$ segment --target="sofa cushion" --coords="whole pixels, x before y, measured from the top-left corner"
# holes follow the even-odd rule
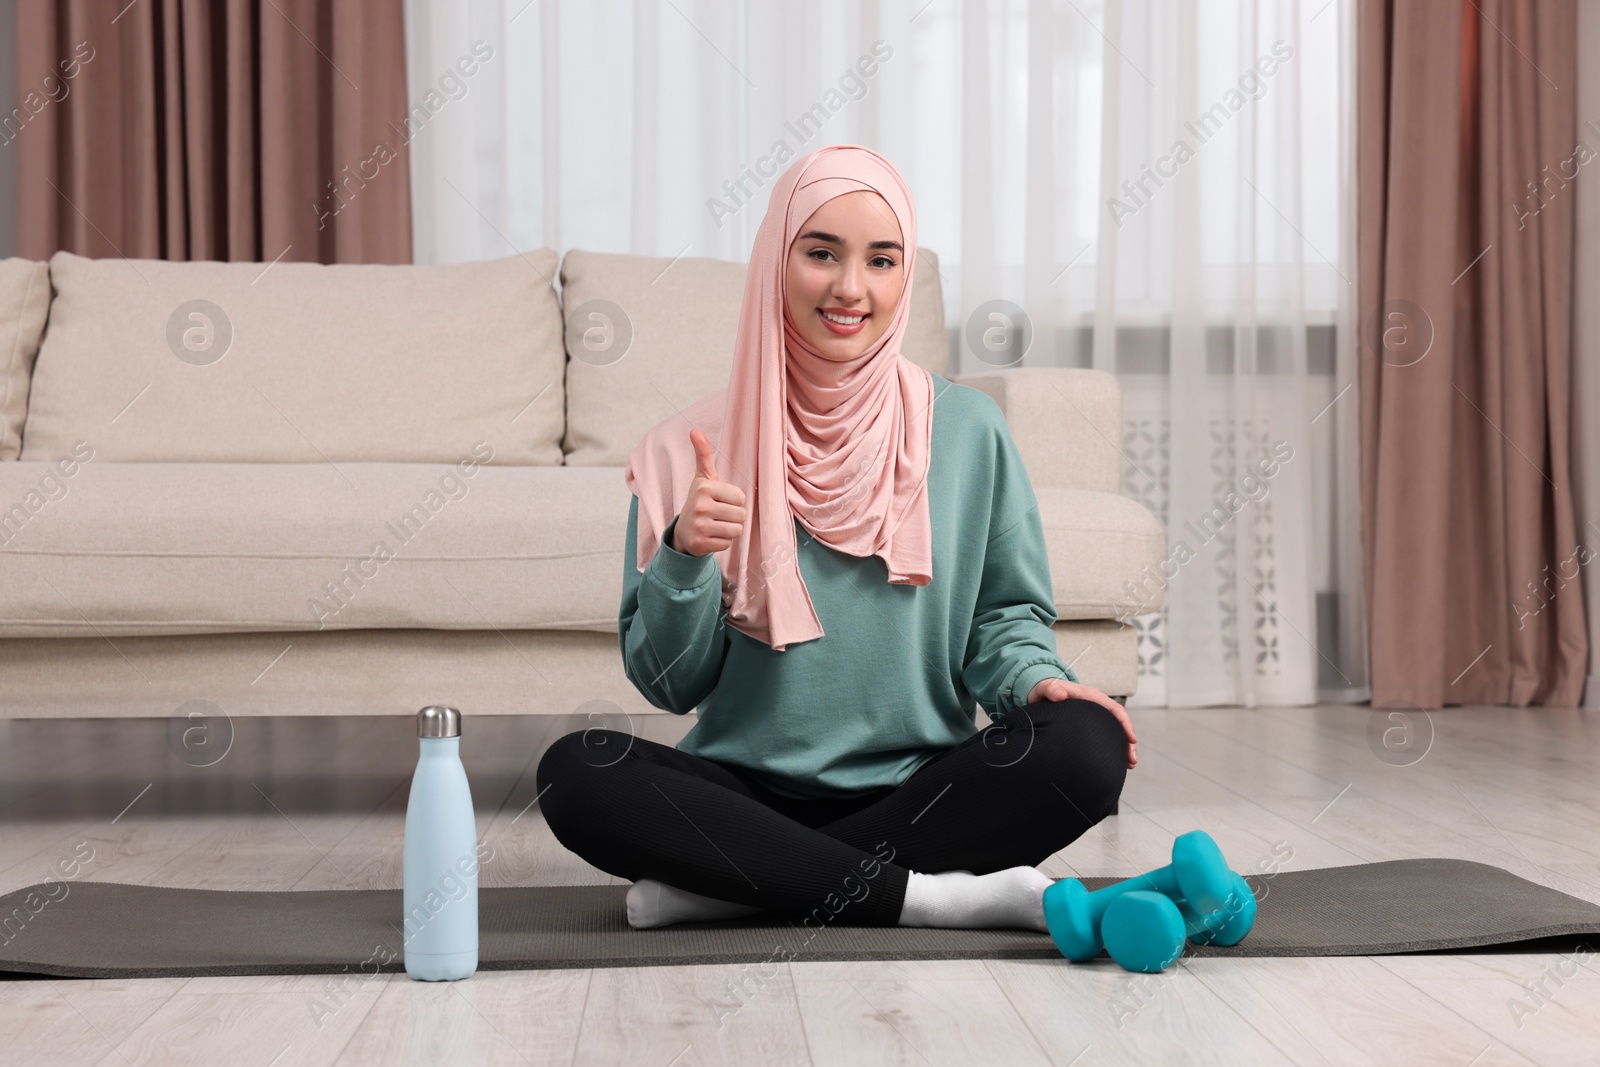
[[[561,276],[568,353],[565,463],[576,466],[624,466],[628,454],[651,427],[728,384],[747,271],[746,263],[688,257],[673,259],[572,250],[562,259]],[[903,352],[913,362],[943,376],[947,361],[947,343],[937,255],[919,246],[913,282],[911,310]]]
[[[34,373],[21,454],[23,460],[53,460],[69,454],[77,441],[91,442],[99,462],[236,462],[240,463],[453,462],[479,439],[492,443],[499,464],[561,464],[563,363],[560,308],[552,286],[557,254],[546,249],[505,259],[441,265],[180,262],[87,258],[60,251],[49,262],[54,297]]]
[[[15,460],[20,454],[31,379],[51,297],[47,262],[11,257],[0,262],[0,461]]]
[[[1172,576],[1162,571],[1166,550],[1166,533],[1157,518],[1134,499],[1096,490],[1035,488],[1050,566],[1058,620],[1126,618],[1157,610],[1163,602],[1165,586]]]
[[[501,465],[498,447],[465,448],[451,465],[379,463],[260,464],[103,462],[96,456],[72,465],[25,461],[0,466],[0,636],[78,636],[412,627],[447,629],[577,629],[615,632],[629,496],[620,468]]]
[[[497,450],[484,444],[450,465],[373,463],[306,464],[104,463],[89,449],[69,461],[0,463],[0,637],[68,637],[377,628],[616,631],[630,495],[620,467],[501,466]],[[1154,518],[1133,500],[1094,491],[1046,489],[1038,493],[1060,619],[1106,618],[1125,613],[1126,582],[1159,565],[1163,536]]]

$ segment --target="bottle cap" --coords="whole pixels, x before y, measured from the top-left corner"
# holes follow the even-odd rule
[[[461,716],[459,710],[451,706],[439,705],[431,705],[423,708],[417,713],[418,725],[418,736],[422,738],[459,737],[461,733]]]

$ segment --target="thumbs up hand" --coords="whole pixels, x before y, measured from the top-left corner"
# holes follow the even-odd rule
[[[673,548],[683,554],[701,556],[728,548],[742,529],[746,516],[744,491],[735,485],[718,480],[712,447],[706,435],[696,427],[690,430],[690,439],[696,453],[696,475],[690,484],[686,501],[674,527]]]

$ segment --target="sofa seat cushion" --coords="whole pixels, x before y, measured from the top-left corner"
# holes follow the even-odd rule
[[[57,463],[22,461],[0,465],[0,637],[76,637],[397,628],[616,631],[630,495],[620,467],[497,466],[487,447],[451,465],[388,463],[288,464],[106,463],[94,457]],[[1132,500],[1092,490],[1037,490],[1059,617],[1066,620],[1127,616],[1128,584],[1159,574],[1164,538],[1154,517]]]
[[[440,265],[273,263],[92,259],[58,251],[48,262],[53,299],[33,373],[20,459],[49,461],[65,457],[80,439],[91,443],[102,461],[287,463],[392,462],[451,463],[480,439],[494,444],[501,463],[560,465],[564,426],[562,317],[553,284],[557,253],[543,249],[504,259]]]
[[[621,469],[483,465],[488,449],[450,465],[383,463],[258,464],[77,462],[66,475],[56,464],[22,461],[0,466],[0,637],[99,636],[380,628],[595,630],[614,633],[620,601],[622,554],[630,497]]]

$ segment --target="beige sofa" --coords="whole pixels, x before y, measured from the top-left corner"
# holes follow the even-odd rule
[[[433,266],[198,263],[54,256],[47,264],[11,258],[0,270],[0,713],[7,717],[163,716],[211,706],[230,714],[406,714],[440,701],[480,714],[652,711],[622,673],[616,631],[629,494],[621,464],[644,430],[726,383],[746,270],[741,263],[572,252],[559,259],[548,249],[495,261]],[[1086,682],[1122,697],[1138,682],[1129,590],[1159,570],[1166,542],[1154,517],[1119,492],[1120,391],[1113,377],[1092,371],[1007,369],[959,379],[1002,405],[1036,488],[1051,558],[1060,652]],[[936,258],[920,249],[907,356],[944,375],[948,348]]]

